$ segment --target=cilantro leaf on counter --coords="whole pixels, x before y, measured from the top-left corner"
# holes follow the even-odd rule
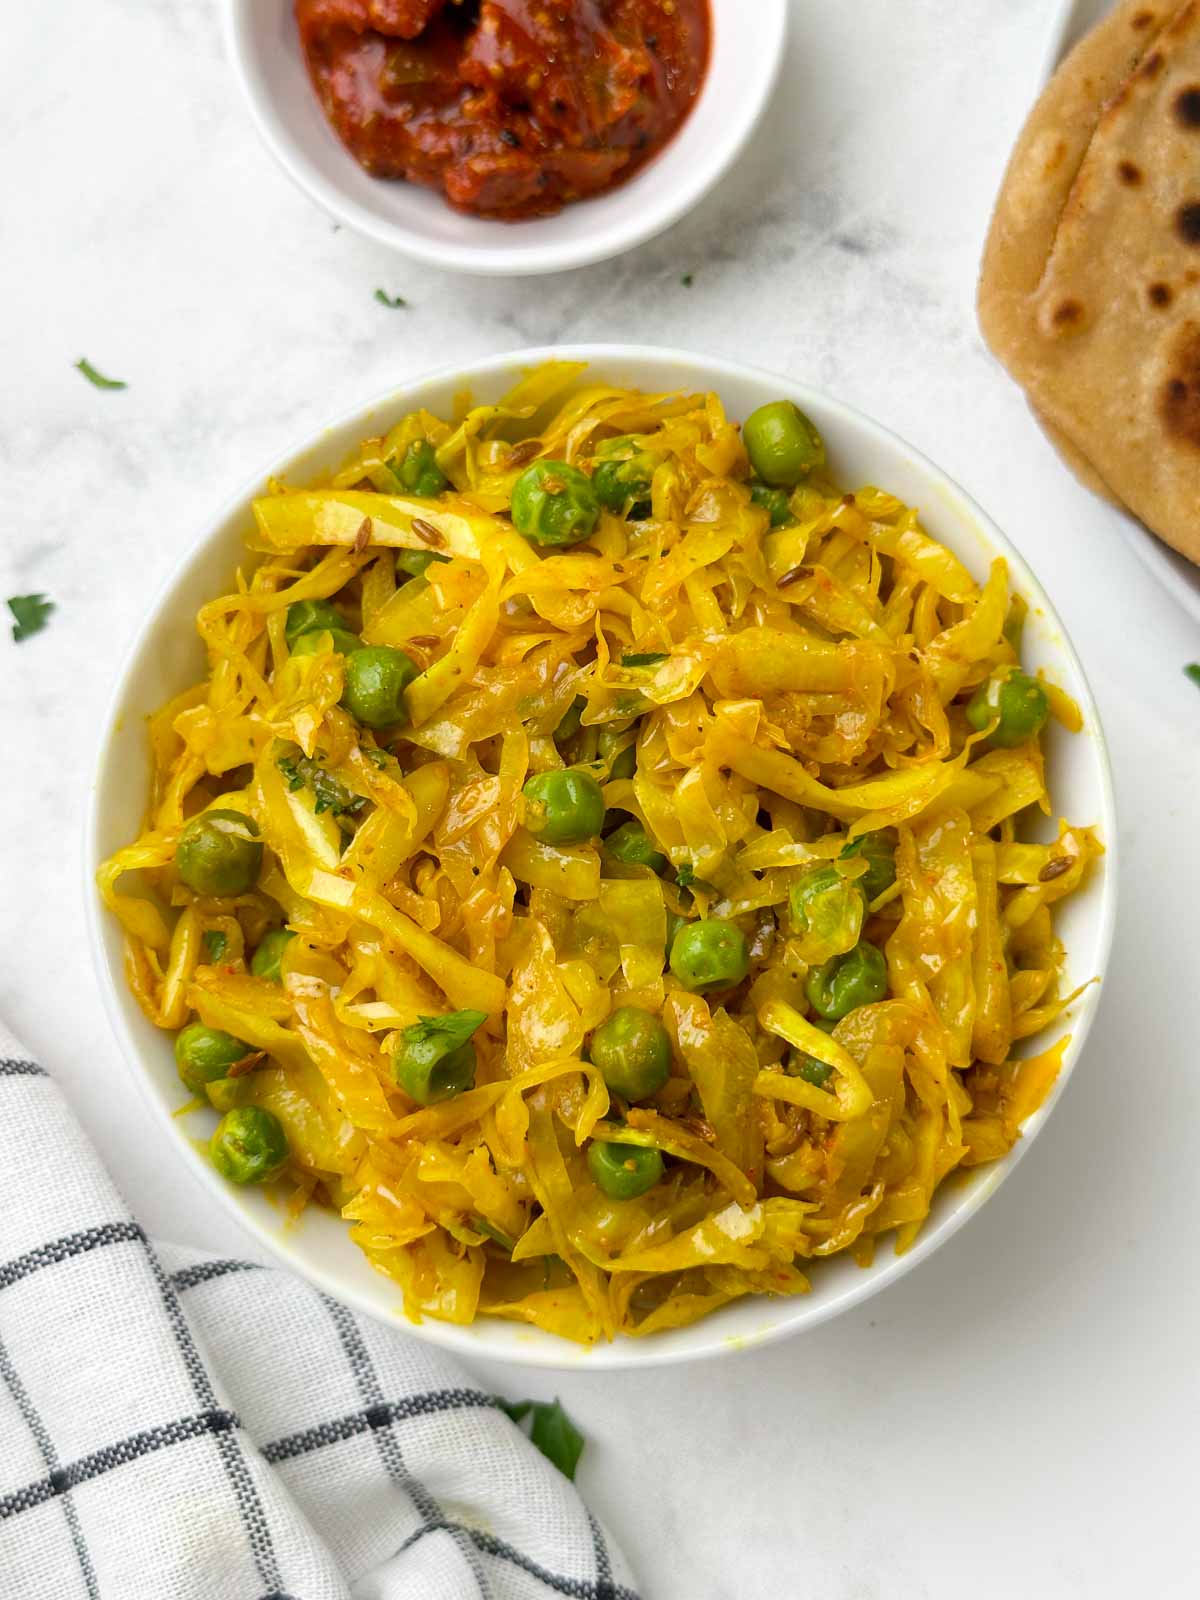
[[[43,593],[22,596],[10,597],[6,603],[14,619],[12,635],[15,642],[21,642],[42,630],[46,625],[49,616],[56,606]]]
[[[681,276],[680,280],[681,286],[688,288],[692,287],[694,283],[694,274],[690,271]]]
[[[1184,673],[1190,680],[1198,686],[1200,686],[1200,663],[1191,663],[1184,667]]]
[[[573,1480],[585,1443],[584,1437],[571,1421],[558,1399],[551,1403],[527,1400],[518,1402],[500,1402],[501,1408],[518,1426],[527,1415],[532,1417],[530,1437],[536,1448],[569,1479]]]
[[[123,390],[129,386],[124,381],[109,378],[100,373],[86,358],[82,358],[74,365],[94,387],[105,390]]]
[[[389,296],[383,288],[375,288],[374,297],[376,301],[390,309],[407,308],[409,304],[405,298],[399,295]]]

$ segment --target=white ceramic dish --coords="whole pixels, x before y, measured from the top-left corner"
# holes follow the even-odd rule
[[[1117,838],[1109,767],[1097,711],[1077,658],[1045,594],[1021,557],[977,506],[933,464],[877,423],[801,384],[744,366],[670,351],[624,345],[529,350],[418,380],[346,416],[259,475],[213,517],[153,605],[120,677],[100,750],[86,848],[90,934],[106,1003],[123,1052],[158,1116],[164,1147],[171,1146],[213,1196],[286,1264],[357,1309],[406,1328],[398,1287],[369,1267],[338,1218],[312,1211],[290,1227],[260,1192],[235,1189],[218,1178],[194,1143],[216,1118],[203,1110],[181,1119],[173,1115],[185,1098],[176,1074],[171,1039],[146,1021],[123,980],[121,931],[103,911],[90,883],[98,863],[136,834],[143,814],[148,767],[143,718],[202,674],[205,661],[193,624],[199,604],[228,589],[250,523],[249,500],[276,474],[299,480],[339,466],[362,437],[382,433],[397,417],[419,406],[446,413],[466,387],[482,402],[500,397],[524,368],[551,357],[584,359],[613,382],[657,391],[679,387],[718,390],[733,417],[743,417],[765,400],[789,395],[814,418],[828,442],[833,470],[846,487],[875,482],[921,508],[927,528],[981,576],[997,553],[1008,559],[1013,585],[1031,604],[1024,645],[1028,665],[1045,668],[1082,706],[1087,731],[1075,737],[1051,728],[1047,758],[1056,814],[1096,825],[1109,853],[1087,890],[1062,905],[1059,925],[1068,953],[1065,984],[1069,989],[1105,970],[1115,917]],[[877,1292],[926,1258],[976,1212],[1011,1171],[1052,1110],[1082,1050],[1097,1005],[1099,985],[1091,985],[1068,1017],[1031,1046],[1040,1049],[1063,1031],[1072,1034],[1057,1087],[1006,1160],[943,1187],[914,1249],[899,1259],[884,1245],[870,1270],[841,1257],[818,1265],[811,1295],[791,1300],[744,1299],[690,1328],[584,1350],[535,1329],[490,1319],[462,1329],[428,1319],[415,1332],[464,1354],[551,1367],[634,1367],[714,1355],[769,1342],[815,1326]]]
[[[415,185],[370,177],[350,156],[327,123],[307,75],[290,0],[223,0],[226,47],[262,139],[289,176],[333,217],[369,237],[429,265],[479,274],[524,275],[564,270],[610,258],[659,233],[698,203],[741,152],[768,101],[783,55],[788,0],[711,0],[713,35],[709,69],[698,100],[678,135],[631,181],[607,194],[571,205],[555,216],[512,224],[457,214],[438,194]]]

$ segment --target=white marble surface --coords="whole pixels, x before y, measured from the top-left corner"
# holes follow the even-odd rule
[[[1200,1123],[1195,915],[1200,879],[1195,827],[1200,696],[1180,673],[1200,639],[1116,536],[1112,515],[1067,476],[981,344],[971,311],[975,265],[991,198],[1026,103],[1054,6],[1043,0],[798,0],[783,87],[749,155],[701,209],[672,232],[620,262],[541,282],[472,281],[417,269],[333,227],[281,178],[257,143],[222,60],[212,0],[59,0],[52,33],[39,7],[10,7],[0,61],[3,311],[0,315],[0,594],[47,590],[59,605],[50,631],[16,649],[1,638],[0,1012],[56,1072],[147,1225],[158,1235],[233,1252],[251,1248],[161,1147],[106,1027],[84,937],[79,832],[100,720],[128,635],[209,509],[266,461],[341,409],[432,365],[529,343],[610,337],[674,343],[792,371],[873,412],[934,456],[986,505],[1029,555],[1056,601],[1091,673],[1115,756],[1124,848],[1121,920],[1100,1023],[1061,1108],[1014,1180],[964,1234],[883,1297],[803,1340],[725,1363],[622,1377],[483,1375],[507,1391],[560,1392],[590,1437],[582,1485],[624,1540],[650,1597],[828,1596],[832,1600],[1194,1594],[1198,1290],[1191,1260]],[[100,394],[71,369],[82,354],[130,387]],[[389,312],[371,298],[376,285],[405,295],[412,309]]]

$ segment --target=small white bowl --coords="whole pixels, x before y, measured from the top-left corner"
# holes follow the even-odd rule
[[[703,88],[686,122],[664,150],[630,181],[605,195],[571,204],[555,216],[509,223],[464,215],[451,208],[439,193],[411,183],[371,177],[353,160],[327,122],[307,74],[291,0],[223,0],[226,46],[260,135],[289,176],[333,217],[376,241],[436,267],[488,275],[534,275],[578,267],[615,256],[662,231],[697,204],[741,152],[768,101],[782,59],[788,0],[711,0],[713,49]]]
[[[1059,1079],[1046,1104],[1025,1123],[1024,1136],[1005,1159],[943,1186],[914,1248],[897,1258],[884,1238],[873,1266],[863,1270],[845,1255],[815,1264],[810,1295],[789,1299],[744,1298],[691,1327],[584,1349],[534,1328],[487,1318],[462,1328],[431,1320],[413,1326],[404,1318],[399,1287],[370,1267],[339,1218],[314,1209],[289,1226],[261,1192],[232,1188],[218,1177],[193,1139],[208,1132],[216,1116],[201,1109],[185,1119],[174,1115],[185,1097],[177,1076],[170,1037],[147,1022],[124,981],[121,930],[101,906],[91,881],[100,862],[138,833],[144,813],[148,767],[144,718],[203,674],[206,663],[193,621],[200,605],[228,589],[252,524],[250,502],[272,476],[301,481],[340,466],[361,438],[382,433],[403,414],[420,407],[448,415],[465,388],[481,403],[496,399],[530,366],[549,359],[583,359],[612,383],[650,390],[717,390],[731,416],[740,419],[766,400],[790,396],[813,418],[827,441],[834,475],[845,487],[878,484],[920,508],[925,526],[981,577],[996,554],[1008,560],[1012,585],[1030,604],[1023,645],[1026,664],[1045,669],[1081,705],[1086,731],[1072,736],[1051,725],[1046,758],[1056,815],[1096,826],[1108,852],[1087,888],[1061,905],[1057,924],[1068,953],[1063,985],[1068,990],[1105,971],[1115,918],[1117,833],[1109,765],[1098,714],[1078,659],[1046,595],[1020,555],[984,513],[938,468],[882,426],[800,383],[735,363],[655,348],[601,345],[528,350],[429,376],[357,409],[254,478],[209,523],[151,608],[119,680],[101,742],[85,850],[91,943],[110,1018],[134,1075],[156,1111],[163,1139],[195,1172],[214,1197],[287,1265],[355,1308],[466,1355],[545,1367],[628,1368],[692,1359],[764,1344],[812,1327],[873,1295],[927,1257],[975,1213],[1008,1175],[1044,1124],[1078,1059],[1098,1005],[1099,985],[1092,984],[1066,1016],[1030,1045],[1037,1050],[1070,1033]]]

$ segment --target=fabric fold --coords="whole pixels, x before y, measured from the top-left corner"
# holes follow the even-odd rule
[[[587,1600],[638,1600],[623,1557],[567,1480],[535,1450],[489,1395],[435,1348],[359,1316],[285,1272],[151,1242],[126,1207],[51,1077],[0,1027],[0,1587],[12,1600],[367,1600],[541,1600],[552,1594]]]

